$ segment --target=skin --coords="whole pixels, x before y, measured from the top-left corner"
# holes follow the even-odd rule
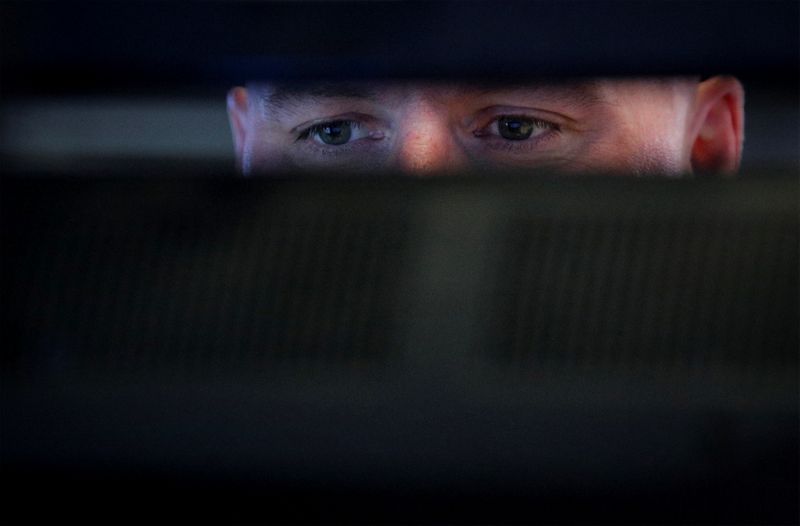
[[[672,175],[700,172],[734,173],[738,168],[743,144],[743,88],[735,78],[719,76],[701,81],[688,78],[650,79],[595,79],[545,84],[507,85],[463,85],[435,83],[386,84],[375,83],[290,86],[255,83],[229,90],[228,108],[239,169],[249,175],[296,169],[365,171],[396,170],[415,175],[435,175],[485,166],[539,168],[566,173],[613,172],[632,174],[658,173]],[[527,127],[531,135],[504,136],[502,128],[507,121]],[[350,136],[343,144],[325,144],[331,137],[331,125]]]

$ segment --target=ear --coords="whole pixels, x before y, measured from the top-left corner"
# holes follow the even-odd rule
[[[701,82],[698,87],[688,135],[692,172],[700,172],[733,173],[739,168],[744,137],[744,91],[740,82],[733,77],[717,76]]]
[[[227,107],[236,158],[237,168],[242,172],[244,165],[244,152],[248,127],[248,112],[249,106],[247,89],[243,87],[234,87],[227,93]]]

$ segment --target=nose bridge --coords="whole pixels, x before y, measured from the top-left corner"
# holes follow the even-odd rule
[[[423,99],[414,102],[404,116],[399,136],[400,140],[397,157],[397,163],[400,169],[414,173],[421,174],[448,169],[452,169],[459,159],[458,147],[454,139],[446,106],[441,106]]]

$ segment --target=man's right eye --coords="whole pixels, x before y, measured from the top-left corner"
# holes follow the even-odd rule
[[[305,140],[310,138],[321,144],[335,146],[340,146],[354,140],[368,136],[368,132],[360,132],[361,126],[359,122],[348,120],[338,120],[315,124],[306,129],[299,135],[297,140]]]

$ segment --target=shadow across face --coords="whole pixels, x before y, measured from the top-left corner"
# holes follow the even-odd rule
[[[244,174],[251,175],[287,170],[399,171],[415,175],[440,174],[483,167],[540,168],[563,173],[609,172],[680,174],[696,171],[733,172],[738,168],[743,137],[743,88],[733,77],[713,77],[702,82],[692,77],[610,79],[596,78],[557,82],[505,83],[425,83],[345,82],[298,84],[255,82],[229,90],[228,107],[238,165]]]

